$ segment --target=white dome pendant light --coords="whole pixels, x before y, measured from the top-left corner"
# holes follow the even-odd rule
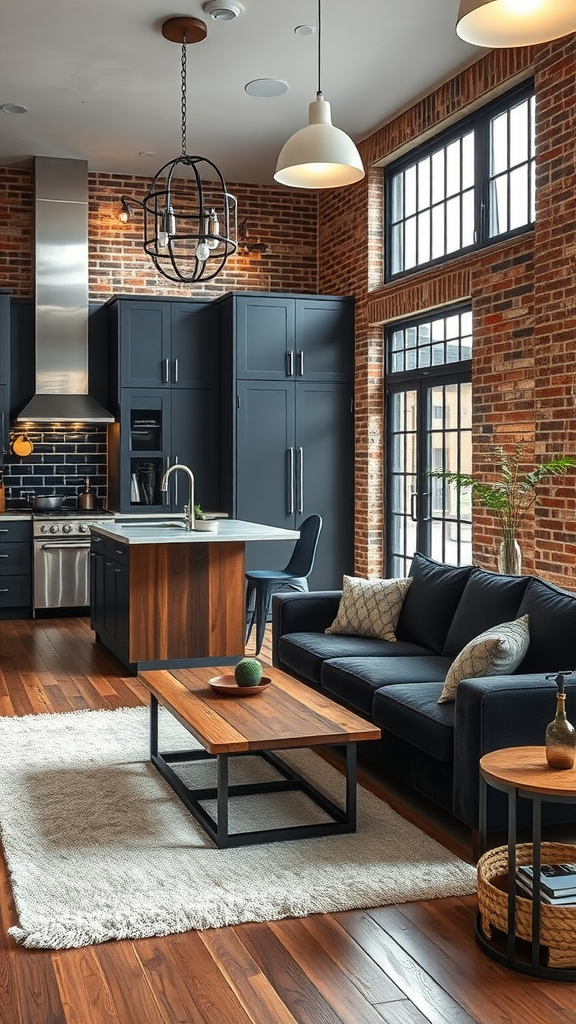
[[[576,31],[576,0],[461,0],[457,19],[456,32],[462,39],[473,44],[493,48],[524,46],[546,42]]]
[[[309,124],[291,136],[283,147],[278,158],[274,179],[281,184],[294,188],[325,189],[351,185],[361,180],[365,173],[360,155],[355,145],[346,133],[332,125],[330,103],[324,99],[321,89],[321,0],[318,0],[318,86],[316,100],[309,105]]]

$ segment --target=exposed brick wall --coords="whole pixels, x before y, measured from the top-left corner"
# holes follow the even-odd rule
[[[102,173],[89,175],[90,191],[89,231],[90,247],[90,296],[92,300],[105,299],[114,294],[147,294],[212,297],[233,290],[316,292],[318,288],[317,263],[317,199],[315,194],[281,188],[227,183],[228,190],[238,198],[238,224],[246,219],[250,242],[266,244],[266,252],[245,253],[241,248],[227,263],[224,269],[213,281],[183,286],[170,281],[156,271],[151,261],[142,250],[142,212],[135,206],[135,217],[125,225],[118,221],[119,197],[124,194],[142,200],[150,184],[149,179],[124,177]]]
[[[289,190],[279,186],[270,187],[228,183],[227,187],[238,199],[239,223],[247,218],[248,242],[266,244],[266,252],[245,252],[241,244],[238,253],[229,260],[224,271],[212,282],[183,285],[172,283],[157,272],[141,248],[142,214],[136,206],[134,219],[123,225],[118,219],[120,208],[119,197],[124,194],[141,200],[149,185],[149,179],[101,173],[89,173],[89,192],[90,299],[101,302],[114,294],[203,295],[214,296],[230,290],[292,291],[298,293],[315,293],[318,289],[317,237],[318,223],[318,202],[315,193]],[[34,182],[33,167],[0,167],[0,287],[10,288],[14,296],[31,297],[34,291]]]
[[[493,469],[490,458],[495,437],[512,448],[516,440],[524,439],[527,464],[548,454],[576,454],[576,281],[576,223],[574,214],[576,114],[576,39],[572,36],[545,46],[492,52],[390,122],[359,146],[368,171],[365,181],[344,192],[320,195],[320,290],[330,292],[339,286],[357,297],[356,386],[356,570],[363,574],[380,574],[383,562],[385,509],[380,468],[383,439],[382,338],[385,323],[464,300],[471,301],[474,324],[473,389],[473,469]],[[384,285],[381,273],[381,167],[520,80],[534,76],[537,96],[537,230],[433,270],[419,272],[397,283]],[[576,478],[574,474],[541,484],[535,514],[526,520],[520,537],[525,571],[534,571],[562,585],[576,584]],[[479,563],[495,569],[498,531],[493,517],[479,511],[474,514],[474,557]],[[345,281],[341,269],[351,267],[350,255],[357,260]],[[368,236],[371,250],[364,252]]]
[[[0,170],[0,287],[10,287],[14,296],[29,297],[33,291],[34,259],[33,254],[34,218],[33,173],[31,168],[3,167]]]

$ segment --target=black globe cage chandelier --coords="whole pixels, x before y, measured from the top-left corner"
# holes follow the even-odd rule
[[[187,155],[186,97],[186,62],[187,44],[202,41],[207,35],[206,25],[199,19],[187,16],[168,19],[162,26],[162,36],[173,42],[181,42],[181,155],[163,166],[157,173],[143,202],[144,218],[144,250],[151,258],[157,270],[170,280],[187,283],[214,278],[224,267],[228,258],[237,251],[237,200],[227,190],[222,174],[210,159]]]

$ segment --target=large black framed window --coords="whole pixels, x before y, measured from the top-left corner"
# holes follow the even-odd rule
[[[472,561],[471,530],[472,511],[470,490],[447,488],[440,479],[431,477],[430,470],[447,470],[471,473],[472,404],[471,369],[472,343],[472,314],[469,307],[462,306],[434,315],[428,315],[391,325],[385,331],[386,361],[386,448],[385,499],[387,531],[387,562],[384,570],[387,575],[399,577],[407,575],[414,552],[419,551],[437,560],[458,565]]]
[[[531,229],[535,220],[535,104],[534,85],[525,83],[484,107],[385,169],[385,278],[389,280],[441,262],[506,237]]]

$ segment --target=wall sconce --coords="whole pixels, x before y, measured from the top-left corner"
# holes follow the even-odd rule
[[[238,230],[238,235],[239,243],[238,250],[240,255],[248,255],[253,252],[265,253],[269,247],[266,243],[256,242],[249,242],[250,235],[248,227],[249,218],[245,218],[240,224]]]
[[[124,224],[129,222],[135,216],[135,211],[132,203],[137,203],[137,201],[124,196],[120,196],[121,210],[118,216],[119,221]],[[142,205],[139,202],[138,205]]]

